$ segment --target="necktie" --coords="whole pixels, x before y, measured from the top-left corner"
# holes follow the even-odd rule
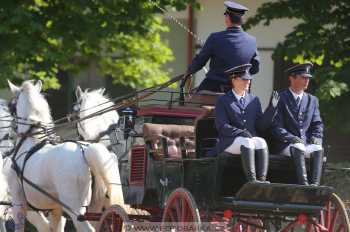
[[[300,97],[299,96],[294,100],[296,101],[296,105],[299,106],[300,101]]]
[[[241,97],[239,100],[240,105],[244,108],[245,106],[245,101],[244,97]]]

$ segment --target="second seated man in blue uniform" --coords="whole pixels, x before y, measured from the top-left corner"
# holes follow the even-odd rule
[[[322,142],[323,136],[323,125],[320,114],[318,101],[317,97],[305,92],[309,84],[309,80],[312,76],[310,70],[313,65],[311,62],[294,66],[288,69],[287,72],[290,84],[289,88],[280,93],[280,99],[277,108],[277,114],[273,122],[272,131],[274,150],[282,155],[291,156],[294,161],[296,168],[298,183],[304,185],[308,185],[307,171],[305,165],[305,157],[310,156],[312,161],[313,171],[311,181],[311,185],[319,185],[322,172],[323,154]]]
[[[249,72],[253,75],[259,72],[259,58],[257,50],[256,38],[243,31],[241,26],[242,22],[242,17],[248,9],[241,5],[231,1],[225,1],[226,10],[224,14],[225,16],[225,22],[227,30],[210,34],[199,54],[196,55],[188,69],[187,73],[192,74],[198,71],[205,66],[208,60],[210,60],[209,70],[205,78],[196,91],[207,90],[217,92],[225,92],[230,89],[230,85],[227,84],[227,74],[225,74],[225,70],[243,64],[251,63],[252,67]]]
[[[261,104],[258,98],[248,92],[249,86],[252,78],[248,70],[253,66],[250,64],[246,64],[227,70],[228,75],[231,80],[231,89],[224,95],[218,98],[215,108],[215,122],[218,133],[218,142],[213,153],[218,154],[225,151],[234,155],[241,154],[242,166],[248,182],[266,182],[266,177],[268,169],[268,148],[266,142],[263,138],[257,136],[257,130],[264,126],[259,124],[261,124],[263,116]]]

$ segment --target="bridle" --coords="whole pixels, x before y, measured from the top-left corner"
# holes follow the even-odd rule
[[[40,133],[45,133],[46,135],[47,128],[40,123],[42,122],[32,120],[27,118],[19,117],[17,114],[17,106],[19,97],[21,92],[20,91],[9,101],[8,106],[9,112],[13,118],[12,128],[16,133],[18,137],[28,137],[32,135],[36,134],[39,132],[35,132],[34,129],[40,129],[43,131]],[[26,132],[20,133],[17,132],[18,127],[19,124],[29,126],[29,128]]]
[[[81,107],[83,100],[82,98],[76,100],[78,101],[74,103],[73,106],[72,112],[70,118],[72,119],[70,120],[75,120],[77,123],[77,133],[81,139],[85,140],[79,132],[79,129],[86,134],[86,131],[81,123],[83,121],[80,117]],[[97,135],[95,139],[91,140],[86,140],[84,141],[93,142],[99,142],[101,139],[103,137],[110,134],[113,131],[120,126],[117,124],[113,124],[109,126],[109,128],[105,131],[103,131]]]
[[[80,117],[80,113],[82,101],[82,98],[81,98],[76,100],[78,101],[74,103],[73,106],[72,112],[70,116],[70,120],[75,121],[77,122],[76,131],[76,132],[80,139],[84,140],[83,139],[82,135],[80,135],[79,130],[80,127],[80,130],[84,131],[85,134],[86,132],[84,128],[81,123]]]

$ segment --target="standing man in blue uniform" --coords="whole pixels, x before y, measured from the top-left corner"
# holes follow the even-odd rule
[[[311,62],[290,67],[287,71],[290,84],[289,89],[285,90],[280,93],[280,99],[277,107],[278,109],[272,130],[273,142],[277,152],[283,155],[292,156],[296,167],[298,183],[304,185],[308,185],[307,171],[305,165],[305,157],[310,156],[312,161],[313,171],[311,181],[311,185],[319,185],[322,171],[323,155],[322,141],[323,137],[323,125],[320,114],[318,101],[317,97],[305,92],[309,84],[309,80],[312,76],[310,70],[313,65]]]
[[[198,71],[205,66],[208,60],[210,59],[209,71],[206,75],[206,77],[200,85],[197,91],[206,90],[217,92],[226,92],[231,88],[230,83],[226,82],[228,77],[224,70],[240,65],[249,63],[253,66],[249,71],[251,75],[256,74],[259,70],[259,58],[257,50],[256,38],[243,31],[241,26],[242,22],[242,17],[248,9],[241,5],[231,1],[225,1],[226,10],[224,14],[225,16],[225,22],[227,30],[210,34],[199,54],[196,55],[188,69],[187,73],[192,74]]]
[[[248,70],[253,66],[250,64],[246,64],[227,70],[227,73],[230,78],[231,88],[227,93],[219,98],[215,107],[215,122],[218,133],[218,142],[213,153],[218,154],[224,151],[233,154],[241,154],[242,166],[245,173],[246,177],[249,182],[266,182],[266,177],[268,169],[268,148],[266,142],[263,138],[257,136],[257,130],[260,129],[263,116],[261,105],[259,98],[248,92],[250,82],[252,78]]]

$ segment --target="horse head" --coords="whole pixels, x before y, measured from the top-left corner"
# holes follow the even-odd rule
[[[42,87],[42,83],[40,80],[35,83],[31,80],[23,82],[21,86],[17,86],[9,81],[8,82],[10,89],[14,96],[11,101],[10,108],[12,115],[14,115],[17,123],[17,133],[26,133],[32,125],[38,125],[42,128],[46,128],[52,125],[53,121],[52,120],[51,112],[47,101],[41,93]]]
[[[77,113],[79,117],[78,128],[78,133],[86,140],[94,140],[98,138],[101,134],[109,129],[113,125],[117,124],[119,120],[119,116],[116,110],[105,112],[106,108],[107,109],[113,108],[114,104],[108,97],[104,95],[105,89],[99,89],[91,91],[86,90],[84,91],[78,86],[76,90],[76,95],[77,101],[72,110]]]

